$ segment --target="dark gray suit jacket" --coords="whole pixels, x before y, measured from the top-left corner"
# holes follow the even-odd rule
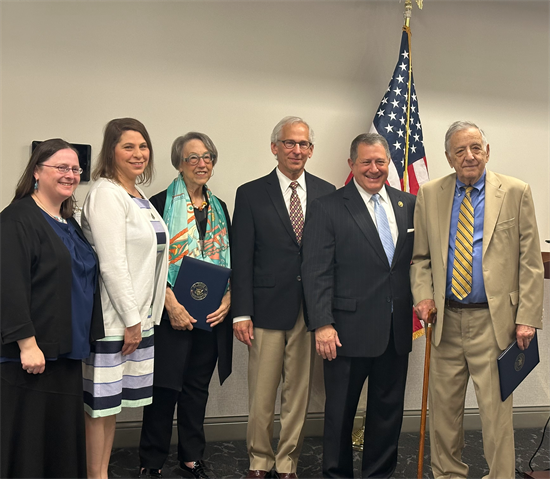
[[[240,186],[237,190],[233,220],[232,259],[233,270],[232,277],[232,316],[251,316],[255,327],[278,330],[289,330],[294,327],[303,299],[303,291],[301,279],[301,248],[296,239],[284,201],[276,171],[274,170],[268,175]],[[305,172],[307,195],[306,222],[309,215],[310,204],[313,200],[334,191],[334,186],[323,180]]]
[[[302,272],[306,303],[309,314],[309,329],[313,330],[327,324],[333,324],[338,333],[342,347],[338,349],[338,355],[354,357],[376,357],[381,355],[388,346],[392,324],[396,351],[400,354],[408,353],[412,347],[412,299],[409,275],[414,235],[413,219],[415,196],[386,186],[395,214],[398,227],[398,238],[391,268],[375,225],[355,184],[352,180],[345,187],[312,203],[304,231]]]

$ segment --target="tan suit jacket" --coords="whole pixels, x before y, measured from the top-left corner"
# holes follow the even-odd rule
[[[493,325],[499,347],[504,350],[515,338],[515,325],[520,324],[542,329],[543,277],[543,266],[533,201],[529,185],[517,179],[486,170],[484,229],[482,255],[483,278]],[[438,311],[437,321],[434,327],[434,344],[439,345],[443,326],[450,224],[453,198],[456,184],[456,173],[430,182],[422,186],[418,193],[415,214],[415,237],[412,262],[410,271],[414,304],[426,299],[434,299]]]

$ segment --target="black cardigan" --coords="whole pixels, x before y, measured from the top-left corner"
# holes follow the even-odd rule
[[[230,310],[223,322],[214,328],[214,333],[216,335],[218,350],[218,373],[220,384],[222,384],[232,371],[233,339],[232,316]],[[150,201],[160,214],[163,217],[167,194],[167,189],[150,198]],[[227,222],[229,241],[231,244],[231,230],[230,217],[226,205],[222,200],[218,198],[224,212]],[[174,355],[173,360],[177,361],[177,351],[173,351]],[[165,310],[163,313],[163,320],[168,317]],[[162,376],[162,371],[155,372],[155,375]]]
[[[55,358],[72,350],[71,290],[72,283],[71,255],[62,241],[44,217],[41,210],[29,195],[12,203],[0,213],[0,357],[20,358],[20,351],[17,340],[35,336],[39,347],[47,358]],[[90,335],[90,342],[104,337],[104,329],[99,289],[96,283]],[[69,220],[80,237],[88,243],[74,217]],[[96,275],[99,279],[99,268]]]

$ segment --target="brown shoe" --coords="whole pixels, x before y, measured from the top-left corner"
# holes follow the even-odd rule
[[[297,474],[292,472],[290,473],[277,473],[279,479],[298,479],[298,476],[296,475]]]
[[[249,470],[246,476],[245,475],[245,479],[263,479],[267,476],[268,472],[269,471],[259,470]]]

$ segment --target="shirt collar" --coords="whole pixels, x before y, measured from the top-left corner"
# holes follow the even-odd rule
[[[484,170],[481,177],[480,178],[477,182],[472,185],[475,190],[480,191],[484,188],[486,175],[486,170]],[[462,187],[463,189],[466,185],[466,184],[460,181],[457,176],[456,183],[456,191],[458,193]]]
[[[288,187],[289,189],[291,181],[296,181],[303,190],[307,192],[306,185],[305,176],[304,171],[297,180],[292,180],[285,175],[280,171],[278,167],[276,169],[276,173],[278,177],[281,188],[284,193]]]
[[[365,202],[368,203],[373,195],[369,193],[359,185],[355,178],[353,178],[354,183],[362,197],[363,197]],[[384,185],[378,193],[381,199],[388,204],[390,203],[390,200],[387,192],[386,185]]]

